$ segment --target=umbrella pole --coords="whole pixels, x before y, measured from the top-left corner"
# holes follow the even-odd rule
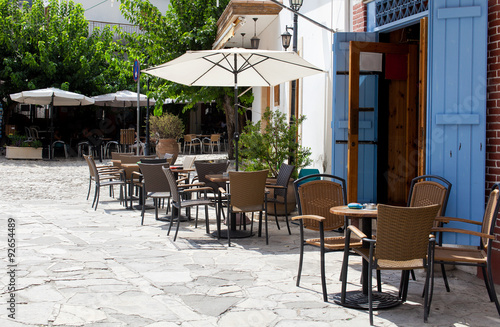
[[[235,80],[234,89],[234,99],[235,121],[235,129],[234,133],[235,149],[235,170],[238,171],[238,160],[239,162],[238,153],[238,143],[239,139],[238,124],[238,84],[237,79],[238,75],[237,68],[237,57],[235,54],[234,59],[234,82]]]
[[[147,96],[147,100],[146,117],[146,124],[145,135],[146,133],[145,147],[144,154],[146,155],[150,155],[150,142],[149,121],[150,109],[149,104],[150,106],[149,100],[149,96]],[[149,93],[149,76],[148,74],[147,81],[147,93]]]
[[[140,139],[139,137],[140,133],[140,78],[138,78],[137,83],[137,133],[136,137],[137,145],[137,149],[136,154],[139,155],[139,150],[140,144],[139,146]]]
[[[48,150],[49,150],[48,156],[49,160],[52,160],[52,152],[53,142],[54,130],[53,123],[54,117],[53,119],[54,112],[53,108],[54,98],[54,94],[52,94],[52,97],[50,107],[50,141]]]

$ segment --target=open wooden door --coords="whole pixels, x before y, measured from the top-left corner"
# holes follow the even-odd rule
[[[406,83],[398,83],[388,96],[387,108],[379,108],[379,112],[385,110],[389,118],[387,128],[379,133],[386,133],[387,151],[387,171],[380,176],[380,168],[377,172],[379,178],[385,178],[385,182],[390,186],[387,190],[387,203],[405,203],[408,195],[408,187],[412,178],[417,175],[418,139],[418,112],[417,108],[418,100],[418,49],[417,45],[351,41],[349,49],[349,90],[347,150],[347,197],[349,202],[358,202],[359,154],[359,148],[360,82],[360,52],[383,53],[384,57],[389,54],[406,61]]]

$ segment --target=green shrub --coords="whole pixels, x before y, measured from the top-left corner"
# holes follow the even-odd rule
[[[311,163],[310,157],[311,149],[300,146],[300,136],[298,133],[299,127],[305,119],[305,115],[295,119],[293,123],[289,124],[284,113],[282,113],[277,110],[273,111],[267,108],[265,112],[262,120],[254,124],[250,123],[245,127],[243,132],[240,137],[240,143],[241,165],[245,171],[252,171],[264,169],[269,169],[271,176],[276,177],[280,167],[283,162],[287,162],[290,157],[293,157],[293,163],[296,168],[292,177],[297,178],[299,170]],[[264,125],[263,130],[260,128]]]
[[[38,148],[42,146],[42,142],[39,140],[29,140],[27,136],[23,135],[13,134],[8,136],[10,141],[10,146],[21,147],[29,147]]]

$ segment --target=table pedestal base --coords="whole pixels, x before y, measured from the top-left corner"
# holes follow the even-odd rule
[[[230,237],[233,238],[245,238],[253,236],[253,234],[249,232],[251,231],[239,230],[230,230]],[[220,233],[220,238],[227,239],[227,236],[228,230],[221,230]],[[214,231],[211,235],[217,238],[218,236],[218,231]]]
[[[368,300],[368,295],[363,293],[362,291],[350,291],[346,292],[346,296],[345,303],[341,303],[341,293],[334,295],[334,303],[347,307],[356,309],[367,310],[369,309]],[[393,307],[398,306],[401,302],[398,297],[387,293],[381,292],[372,292],[373,298],[373,309],[384,309]]]

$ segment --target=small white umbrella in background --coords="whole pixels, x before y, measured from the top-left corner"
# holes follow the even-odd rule
[[[235,118],[235,132],[234,136],[235,146],[236,170],[238,170],[238,141],[239,137],[238,130],[238,86],[274,86],[282,83],[322,72],[323,70],[311,64],[294,52],[232,48],[228,49],[196,51],[189,51],[177,58],[161,65],[142,70],[143,72],[181,84],[197,86],[213,86],[234,87]]]
[[[53,127],[53,106],[77,106],[94,104],[94,100],[84,95],[55,88],[47,88],[45,89],[41,89],[25,91],[17,93],[9,94],[12,100],[23,104],[46,105],[50,105],[50,118],[51,116],[50,132],[49,159],[52,159],[51,154],[53,139],[54,128]]]
[[[133,92],[128,90],[117,91],[117,92],[94,96],[95,104],[101,106],[119,107],[123,108],[130,107],[137,107],[137,128],[136,126],[137,134],[137,138],[139,141],[140,132],[140,128],[139,124],[140,114],[139,107],[148,105],[148,99],[146,95],[142,94],[138,96],[137,92]],[[150,97],[149,104],[154,105],[156,101]],[[149,117],[146,117],[146,125],[149,126]],[[137,148],[137,155],[139,151],[139,145]],[[149,135],[146,135],[147,140],[148,139]]]

